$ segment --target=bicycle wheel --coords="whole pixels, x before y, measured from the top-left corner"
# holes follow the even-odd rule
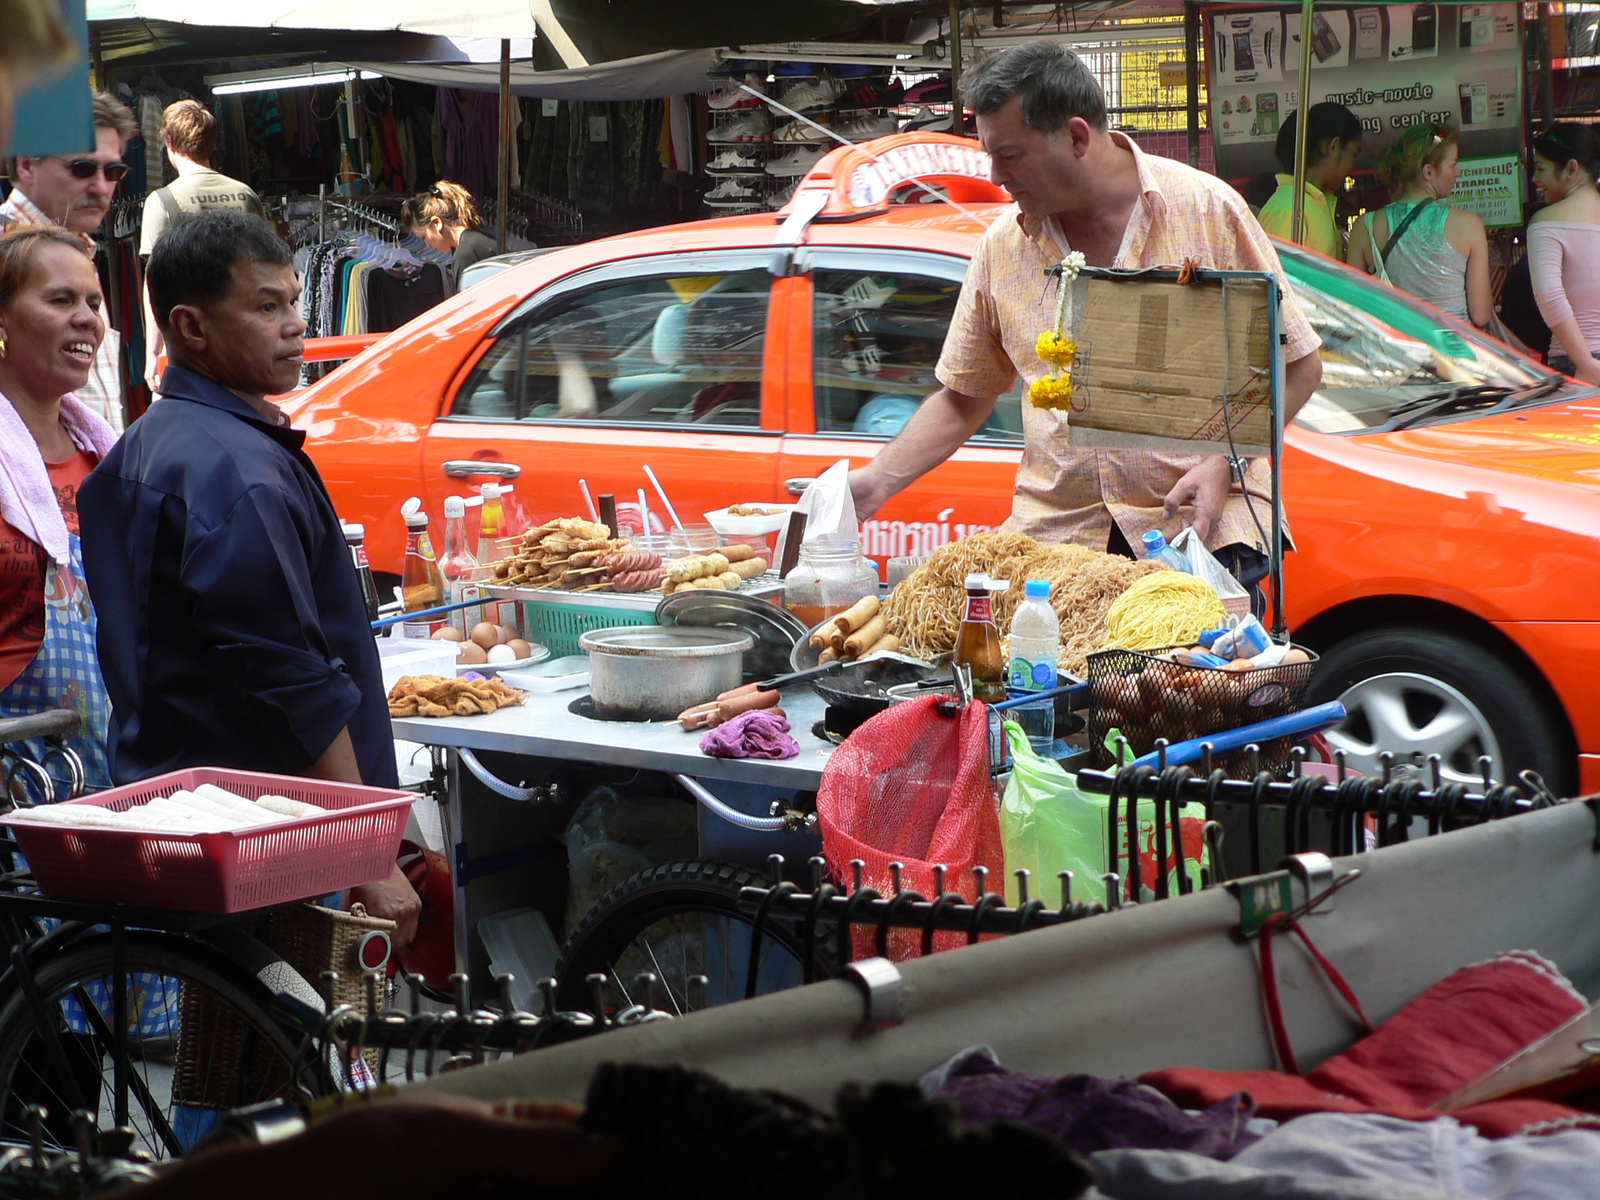
[[[741,888],[770,886],[769,879],[743,867],[709,862],[677,862],[662,865],[629,878],[598,900],[568,938],[557,965],[557,1004],[564,1010],[587,1010],[591,1003],[585,980],[590,974],[604,974],[608,981],[604,1002],[611,1012],[645,999],[634,994],[636,976],[648,970],[661,981],[658,1006],[679,1016],[701,1005],[697,996],[692,1004],[688,979],[699,974],[708,978],[703,1006],[710,1007],[744,998],[754,929],[753,918],[738,907]],[[757,972],[757,995],[778,991],[803,983],[804,924],[792,918],[768,918],[762,933]],[[832,976],[832,925],[818,925],[813,956],[814,978]]]
[[[125,936],[129,1028],[126,1079],[128,1122],[137,1135],[135,1145],[157,1159],[178,1158],[206,1135],[223,1110],[283,1096],[299,1084],[318,1092],[314,1069],[299,1062],[299,1040],[270,1016],[271,989],[227,956],[196,940],[150,931],[129,931]],[[69,1116],[76,1110],[90,1111],[102,1130],[116,1125],[109,985],[113,963],[111,937],[101,932],[69,944],[36,970],[37,1007],[19,986],[12,989],[0,1011],[0,1143],[28,1141],[27,1107],[37,1104],[47,1108],[46,1143],[65,1148],[73,1145]],[[41,1008],[51,1019],[35,1019]]]

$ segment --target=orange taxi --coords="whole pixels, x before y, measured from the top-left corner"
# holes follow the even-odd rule
[[[650,464],[685,519],[736,502],[789,502],[830,463],[871,458],[936,384],[932,373],[973,246],[1007,205],[976,142],[939,134],[903,134],[832,152],[804,179],[784,212],[711,220],[635,233],[546,254],[489,278],[369,348],[287,404],[344,518],[364,522],[374,569],[398,574],[403,550],[402,501],[420,495],[437,522],[447,495],[473,495],[484,482],[515,480],[517,502],[531,519],[583,512],[579,478],[594,492],[634,497]],[[1358,767],[1375,768],[1378,749],[1394,750],[1400,770],[1423,770],[1437,752],[1448,780],[1475,781],[1485,755],[1498,776],[1531,766],[1563,794],[1600,788],[1600,706],[1588,683],[1600,651],[1600,397],[1422,303],[1302,248],[1279,245],[1288,276],[1325,344],[1322,386],[1287,433],[1283,473],[1286,508],[1298,549],[1285,560],[1285,609],[1297,639],[1322,652],[1314,698],[1343,697],[1352,717],[1334,736]],[[961,451],[887,504],[861,531],[868,556],[923,554],[950,540],[996,527],[1008,516],[1022,424],[1014,391]]]

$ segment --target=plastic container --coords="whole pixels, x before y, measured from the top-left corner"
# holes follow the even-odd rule
[[[1190,564],[1184,556],[1167,543],[1163,534],[1158,530],[1149,530],[1142,537],[1145,558],[1163,562],[1174,569],[1190,574]]]
[[[712,552],[723,544],[721,536],[711,525],[703,523],[691,523],[671,528],[667,534],[667,548],[664,554],[671,559]]]
[[[543,644],[556,656],[585,654],[578,642],[584,633],[602,629],[654,625],[658,623],[652,609],[604,608],[579,603],[554,600],[539,600],[522,602],[527,641]]]
[[[518,908],[486,915],[478,921],[477,932],[489,957],[491,974],[497,977],[508,972],[512,975],[511,994],[516,1009],[527,1012],[537,1011],[540,1005],[537,981],[552,975],[559,955],[559,946],[544,914],[535,908]]]
[[[125,811],[156,797],[211,783],[249,799],[276,794],[338,811],[244,830],[190,834],[34,823],[21,810],[0,818],[15,837],[42,891],[49,897],[196,912],[236,912],[315,897],[387,877],[392,870],[415,794],[389,789],[216,768],[195,768],[159,776],[69,803]]]
[[[1017,608],[1010,626],[1010,652],[1007,683],[1013,693],[1042,691],[1056,686],[1060,631],[1059,617],[1049,602],[1049,581],[1033,579],[1026,582],[1025,601]],[[1054,741],[1054,699],[1048,699],[1018,706],[1011,715],[1022,728],[1036,754],[1048,756]]]
[[[866,596],[879,594],[877,566],[863,559],[859,542],[819,539],[802,545],[798,563],[784,581],[783,607],[809,628],[814,628],[829,617],[847,609]]]
[[[386,691],[391,691],[399,679],[405,676],[430,675],[452,676],[457,672],[456,643],[439,640],[408,638],[381,638],[377,640],[383,684]]]

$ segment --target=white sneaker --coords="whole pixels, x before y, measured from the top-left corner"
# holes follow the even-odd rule
[[[734,206],[751,206],[759,203],[761,196],[759,189],[752,185],[741,182],[736,178],[728,177],[721,180],[715,188],[703,196],[703,201],[708,205],[717,207]]]
[[[779,103],[794,111],[803,113],[828,107],[846,90],[843,82],[825,75],[814,81],[803,81],[796,84],[778,97]]]
[[[767,197],[766,206],[769,210],[776,211],[785,206],[793,197],[800,181],[796,179],[786,187],[772,193]]]
[[[736,81],[710,97],[707,102],[710,109],[716,111],[724,111],[745,108],[762,104],[760,97],[751,95]],[[755,75],[747,75],[742,83],[764,95],[768,92],[761,80]]]
[[[773,142],[788,145],[800,143],[818,143],[822,142],[833,144],[832,139],[809,123],[798,120],[779,126],[773,135]],[[827,126],[829,122],[822,120],[815,123]]]
[[[771,132],[771,121],[766,111],[759,109],[750,109],[716,127],[708,133],[708,142],[717,143],[744,142],[765,140]]]
[[[817,144],[796,144],[790,149],[767,162],[765,168],[766,174],[779,177],[788,177],[805,175],[828,151],[828,147]]]
[[[762,161],[759,152],[752,150],[730,149],[724,151],[707,164],[706,170],[710,172],[757,173],[762,172]]]
[[[858,142],[898,132],[898,120],[891,114],[863,116],[836,129],[841,136],[853,142]]]

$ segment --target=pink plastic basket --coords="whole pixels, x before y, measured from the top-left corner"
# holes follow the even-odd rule
[[[186,834],[33,823],[13,813],[0,819],[12,831],[44,894],[62,899],[139,905],[194,912],[236,912],[318,896],[386,877],[392,871],[415,794],[380,788],[216,768],[196,768],[163,775],[69,803],[124,811],[154,798],[209,782],[250,799],[275,794],[339,811],[252,830]]]

